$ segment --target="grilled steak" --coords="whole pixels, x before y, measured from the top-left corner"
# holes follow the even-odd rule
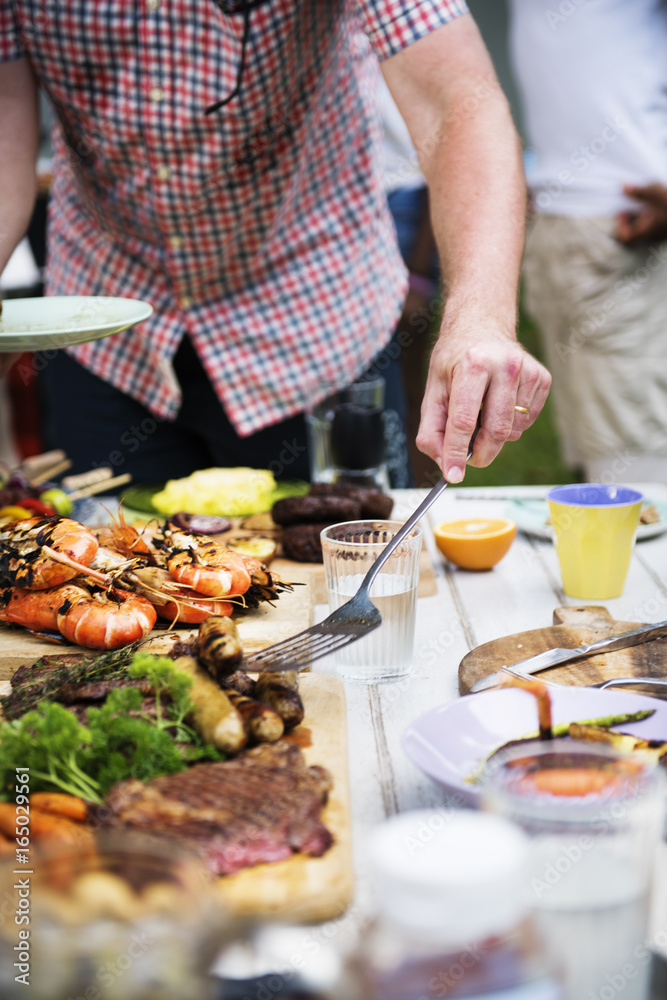
[[[52,695],[51,697],[66,705],[71,705],[83,702],[103,702],[112,690],[130,687],[136,688],[146,697],[154,693],[152,685],[147,679],[135,680],[122,677],[117,677],[104,680],[62,685],[56,693],[56,698]]]
[[[331,777],[323,767],[308,767],[299,748],[284,741],[258,746],[229,761],[199,764],[175,775],[162,775],[144,784],[135,780],[120,783],[112,789],[106,803],[105,813],[111,825],[167,835],[199,851],[214,874],[231,874],[258,864],[285,860],[297,851],[319,858],[331,845],[334,839],[319,817],[331,786]]]

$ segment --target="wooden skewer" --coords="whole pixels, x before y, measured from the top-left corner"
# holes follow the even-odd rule
[[[64,478],[61,483],[62,488],[66,491],[74,491],[105,480],[111,479],[113,475],[111,467],[100,467],[92,469],[87,472],[68,476]]]
[[[124,474],[119,476],[101,481],[82,488],[69,493],[69,499],[74,500],[81,499],[95,495],[99,493],[104,493],[108,490],[124,484],[130,482],[132,477],[130,474]]]
[[[66,453],[60,449],[56,449],[51,451],[28,457],[22,461],[14,471],[19,472],[27,476],[36,475],[45,470],[61,462],[67,458]]]
[[[31,477],[28,481],[31,486],[37,486],[46,482],[70,468],[73,462],[69,459],[65,459],[60,462],[48,468],[36,475]]]

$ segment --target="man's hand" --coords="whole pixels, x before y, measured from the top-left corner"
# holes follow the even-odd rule
[[[479,316],[473,327],[470,312],[458,322],[446,317],[444,327],[433,351],[422,409],[422,418],[416,445],[438,463],[447,481],[455,483],[463,481],[469,444],[483,402],[481,430],[476,439],[472,465],[487,466],[497,455],[506,441],[515,441],[533,423],[545,402],[551,383],[551,375],[509,335],[498,328],[496,319]],[[516,412],[515,406],[527,407],[528,413]]]
[[[506,440],[515,440],[533,422],[546,399],[551,376],[515,342],[518,284],[523,247],[526,195],[520,144],[504,95],[474,21],[468,13],[435,30],[382,63],[383,74],[412,135],[429,188],[433,228],[439,251],[446,302],[441,332],[432,355],[417,446],[441,465],[445,476],[455,483],[463,479],[468,446],[483,399],[482,428],[475,446],[474,465],[489,465]],[[514,406],[529,407],[529,414],[516,413]]]
[[[643,204],[636,212],[622,212],[617,218],[617,239],[625,245],[630,246],[667,239],[667,186],[657,183],[642,187],[625,185],[623,193]]]

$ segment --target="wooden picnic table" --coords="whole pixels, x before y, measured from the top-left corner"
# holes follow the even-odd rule
[[[513,633],[551,625],[554,608],[586,604],[604,604],[614,619],[630,622],[667,620],[667,532],[636,544],[623,595],[613,600],[588,602],[567,597],[563,591],[556,551],[551,542],[519,533],[506,557],[490,572],[466,572],[447,563],[436,548],[431,526],[447,519],[505,516],[508,503],[507,499],[485,499],[495,493],[507,497],[543,496],[546,488],[460,489],[448,488],[423,521],[424,540],[433,560],[438,593],[418,599],[414,661],[410,677],[386,685],[346,681],[349,739],[349,758],[358,901],[348,920],[356,922],[366,900],[363,847],[367,828],[398,812],[417,809],[451,807],[452,801],[445,789],[423,774],[409,759],[400,744],[406,727],[428,709],[458,698],[458,666],[465,654],[480,644]],[[396,491],[397,508],[392,516],[406,516],[418,505],[426,490]],[[653,923],[655,929],[667,930],[667,878],[662,878]],[[646,498],[667,502],[667,486],[660,484],[638,484]],[[333,670],[324,659],[313,665],[316,671]],[[316,606],[317,621],[329,613],[325,605]],[[470,499],[457,499],[458,492],[475,496]],[[667,873],[667,849],[663,869]]]

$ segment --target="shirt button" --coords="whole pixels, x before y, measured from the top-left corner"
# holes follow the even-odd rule
[[[183,245],[183,237],[178,235],[174,235],[169,238],[169,244],[172,249],[176,250],[180,249]]]
[[[161,0],[146,0],[146,9],[151,12],[157,11],[161,4]]]
[[[164,90],[159,87],[154,87],[148,92],[148,96],[151,101],[155,103],[159,103],[164,99],[165,95]]]
[[[171,175],[171,171],[169,167],[165,164],[158,166],[155,172],[157,179],[161,181],[165,181],[169,179]]]
[[[192,298],[188,296],[184,296],[179,299],[179,304],[182,309],[185,310],[189,309],[193,304]]]

